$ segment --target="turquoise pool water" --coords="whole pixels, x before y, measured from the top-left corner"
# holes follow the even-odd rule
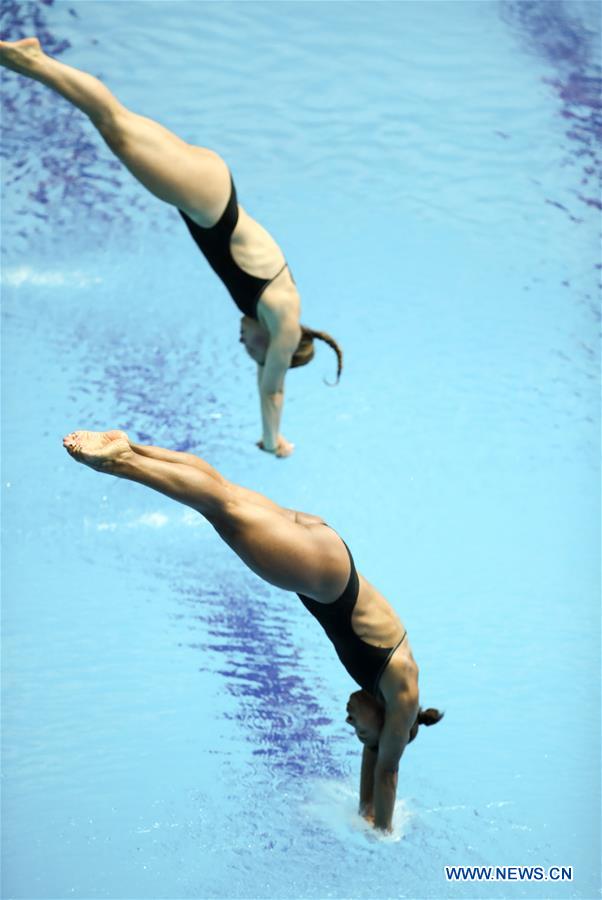
[[[322,384],[334,372],[329,350],[288,378],[284,432],[298,447],[282,464],[257,452],[258,416],[253,368],[238,344],[238,315],[172,211],[147,195],[113,159],[84,117],[44,89],[7,74],[3,82],[3,829],[3,896],[10,898],[310,898],[598,897],[599,891],[600,718],[599,461],[599,7],[586,3],[282,3],[124,2],[4,3],[3,37],[37,33],[51,52],[102,77],[127,105],[224,154],[234,171],[242,202],[281,241],[300,287],[307,324],[333,332],[345,350],[345,374],[336,390]],[[421,670],[422,702],[446,709],[444,723],[421,734],[402,759],[394,837],[376,842],[355,816],[360,750],[343,718],[351,682],[297,598],[271,589],[246,571],[199,518],[142,488],[93,474],[66,458],[59,439],[72,428],[124,427],[141,440],[200,453],[229,476],[291,506],[321,514],[346,537],[360,569],[387,595],[406,623]],[[571,883],[447,883],[445,864],[574,866]]]

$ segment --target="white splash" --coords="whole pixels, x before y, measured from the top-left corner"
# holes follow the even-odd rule
[[[119,529],[130,529],[147,528],[158,529],[170,525],[177,525],[189,528],[208,527],[208,522],[200,514],[188,508],[183,514],[176,519],[157,511],[142,514],[128,521],[95,521],[87,517],[84,518],[84,526],[86,530],[93,529],[100,532],[113,532]]]
[[[56,270],[39,271],[27,266],[20,266],[3,270],[1,276],[1,282],[14,287],[18,287],[24,284],[29,285],[49,287],[87,287],[91,285],[102,283],[102,278],[98,276],[93,276],[79,270],[64,271]]]
[[[154,512],[141,515],[127,526],[130,527],[134,527],[145,526],[155,528],[160,528],[165,526],[169,521],[168,516],[158,512]]]
[[[180,520],[182,524],[188,527],[196,527],[208,525],[208,522],[198,513],[193,510],[189,509],[185,511]]]
[[[352,836],[363,843],[367,840],[385,844],[398,843],[406,834],[413,815],[402,798],[397,800],[393,821],[393,830],[391,834],[383,834],[378,832],[358,814],[358,795],[356,783],[334,781],[317,781],[310,784],[313,797],[303,805],[303,811],[309,817],[319,822],[329,830],[336,832],[340,838],[347,839]]]

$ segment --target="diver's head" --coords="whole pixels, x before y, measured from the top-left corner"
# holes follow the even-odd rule
[[[259,321],[248,316],[244,315],[241,319],[240,340],[249,355],[254,361],[260,365],[264,364],[265,359],[269,342],[269,332]]]
[[[318,339],[327,343],[334,351],[337,357],[337,372],[336,383],[339,380],[343,363],[343,354],[337,342],[327,333],[313,330],[301,325],[301,336],[299,342],[290,362],[289,368],[294,368],[306,365],[313,359],[315,353],[314,340]],[[264,364],[270,340],[270,334],[261,322],[248,316],[244,315],[241,319],[240,340],[249,355],[260,366]]]
[[[347,715],[346,722],[352,725],[360,742],[372,750],[377,751],[385,713],[384,706],[365,690],[360,690],[351,694],[347,706]],[[443,712],[433,708],[424,710],[419,708],[416,718],[411,728],[408,743],[412,742],[418,734],[419,725],[432,726],[443,718]]]
[[[346,722],[354,727],[357,736],[361,743],[370,748],[376,750],[384,721],[384,706],[364,690],[359,690],[350,695],[346,709],[347,713]]]

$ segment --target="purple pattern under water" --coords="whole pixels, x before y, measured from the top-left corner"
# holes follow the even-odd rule
[[[591,32],[573,13],[567,4],[556,0],[543,3],[538,0],[503,0],[500,4],[502,18],[514,27],[524,45],[550,63],[558,72],[557,77],[544,79],[545,83],[554,89],[562,102],[560,114],[569,123],[565,134],[572,146],[571,155],[578,160],[581,173],[579,188],[575,188],[575,196],[586,206],[601,209],[600,188],[602,177],[602,153],[599,146],[602,133],[602,83],[599,48],[600,22],[597,35]],[[572,214],[565,205],[549,197],[547,203],[566,212],[574,223],[583,221]],[[599,19],[600,7],[594,3]]]
[[[238,700],[237,711],[225,715],[239,723],[253,746],[253,755],[267,758],[272,769],[295,775],[318,777],[342,777],[343,773],[333,754],[332,739],[325,737],[321,730],[332,723],[318,699],[315,675],[310,686],[293,639],[290,606],[296,599],[287,595],[284,609],[274,595],[258,584],[246,584],[237,574],[222,582],[219,593],[198,586],[198,573],[193,566],[187,584],[172,585],[187,606],[194,610],[193,618],[201,623],[208,636],[202,643],[189,643],[189,647],[199,650],[208,661],[198,669],[222,675],[227,692]]]
[[[3,70],[1,99],[2,119],[2,157],[5,161],[4,190],[18,195],[20,182],[37,185],[20,199],[25,208],[17,208],[8,219],[5,212],[2,250],[5,256],[59,244],[82,242],[82,246],[95,247],[109,234],[113,220],[118,217],[120,229],[128,229],[134,211],[143,212],[146,205],[138,188],[130,185],[122,164],[113,157],[82,113],[36,82],[15,76]],[[3,3],[0,13],[0,33],[3,40],[13,40],[36,35],[49,55],[60,58],[72,45],[54,35],[46,20],[46,7],[54,6],[54,0]],[[72,18],[79,18],[78,10],[71,8],[67,11]]]

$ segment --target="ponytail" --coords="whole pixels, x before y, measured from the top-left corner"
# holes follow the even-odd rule
[[[339,381],[343,366],[343,353],[337,342],[332,336],[325,332],[313,330],[301,324],[301,338],[290,364],[290,368],[293,368],[305,365],[310,362],[313,357],[315,352],[314,345],[314,339],[318,339],[323,341],[331,347],[337,356],[337,374],[335,384]],[[332,385],[330,382],[325,382]]]
[[[430,708],[425,710],[420,709],[417,719],[419,725],[424,725],[429,727],[440,721],[444,717],[444,712],[438,710],[433,708]]]
[[[408,743],[414,740],[418,732],[419,725],[423,725],[429,727],[440,721],[444,717],[444,712],[433,708],[429,708],[425,710],[420,708],[416,719],[410,731],[410,737]]]

